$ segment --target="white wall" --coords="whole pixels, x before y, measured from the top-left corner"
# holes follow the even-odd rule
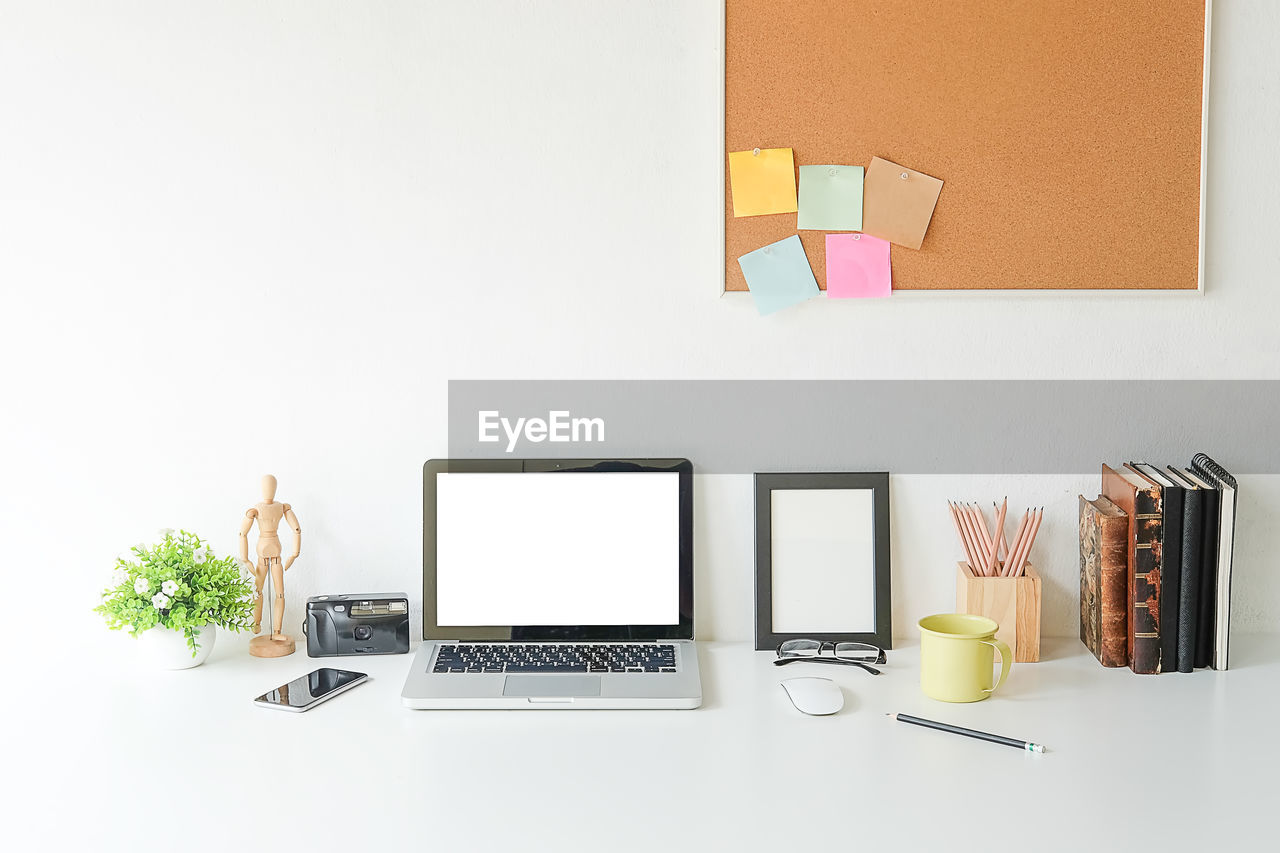
[[[942,295],[802,306],[762,320],[745,297],[721,297],[719,2],[132,2],[0,2],[0,437],[4,451],[0,511],[8,577],[4,587],[62,601],[72,626],[102,634],[85,611],[114,554],[162,526],[188,526],[228,551],[262,472],[273,471],[305,527],[305,556],[289,574],[292,624],[303,596],[319,591],[417,589],[420,570],[420,462],[446,452],[445,393],[448,378],[1280,378],[1278,181],[1280,3],[1221,0],[1216,5],[1210,121],[1207,284],[1205,295]],[[942,495],[978,498],[1017,493],[1049,505],[1047,632],[1074,633],[1074,495],[1093,478],[910,478],[894,478],[895,611],[900,633],[922,612],[949,606],[954,549],[939,510]],[[709,635],[743,639],[751,634],[751,527],[749,478],[700,479],[700,616]],[[1259,479],[1240,561],[1238,611],[1247,628],[1280,628],[1280,586],[1269,577],[1280,486]]]

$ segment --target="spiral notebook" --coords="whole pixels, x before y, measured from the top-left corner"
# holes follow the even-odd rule
[[[1227,670],[1229,663],[1230,594],[1236,509],[1237,481],[1228,471],[1206,454],[1198,453],[1192,458],[1191,471],[1220,491],[1218,537],[1218,552],[1215,597],[1213,661],[1214,670]]]

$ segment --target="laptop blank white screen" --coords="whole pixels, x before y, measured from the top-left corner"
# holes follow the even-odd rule
[[[679,620],[679,474],[674,472],[626,472],[466,473],[438,473],[436,484],[436,566],[437,626],[676,625]]]

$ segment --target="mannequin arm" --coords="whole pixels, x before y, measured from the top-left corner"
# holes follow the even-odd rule
[[[286,503],[285,507],[284,518],[294,532],[294,547],[292,555],[285,562],[283,567],[286,572],[300,554],[302,538],[300,525],[296,516],[291,508]]]
[[[257,514],[256,508],[250,508],[246,513],[239,530],[238,548],[239,550],[239,561],[243,564],[248,564],[252,565],[249,560],[247,536],[252,527]]]

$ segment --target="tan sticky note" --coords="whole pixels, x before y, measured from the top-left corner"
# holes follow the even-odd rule
[[[911,249],[920,249],[943,185],[943,181],[875,156],[866,172],[864,183],[863,216],[863,232]]]

